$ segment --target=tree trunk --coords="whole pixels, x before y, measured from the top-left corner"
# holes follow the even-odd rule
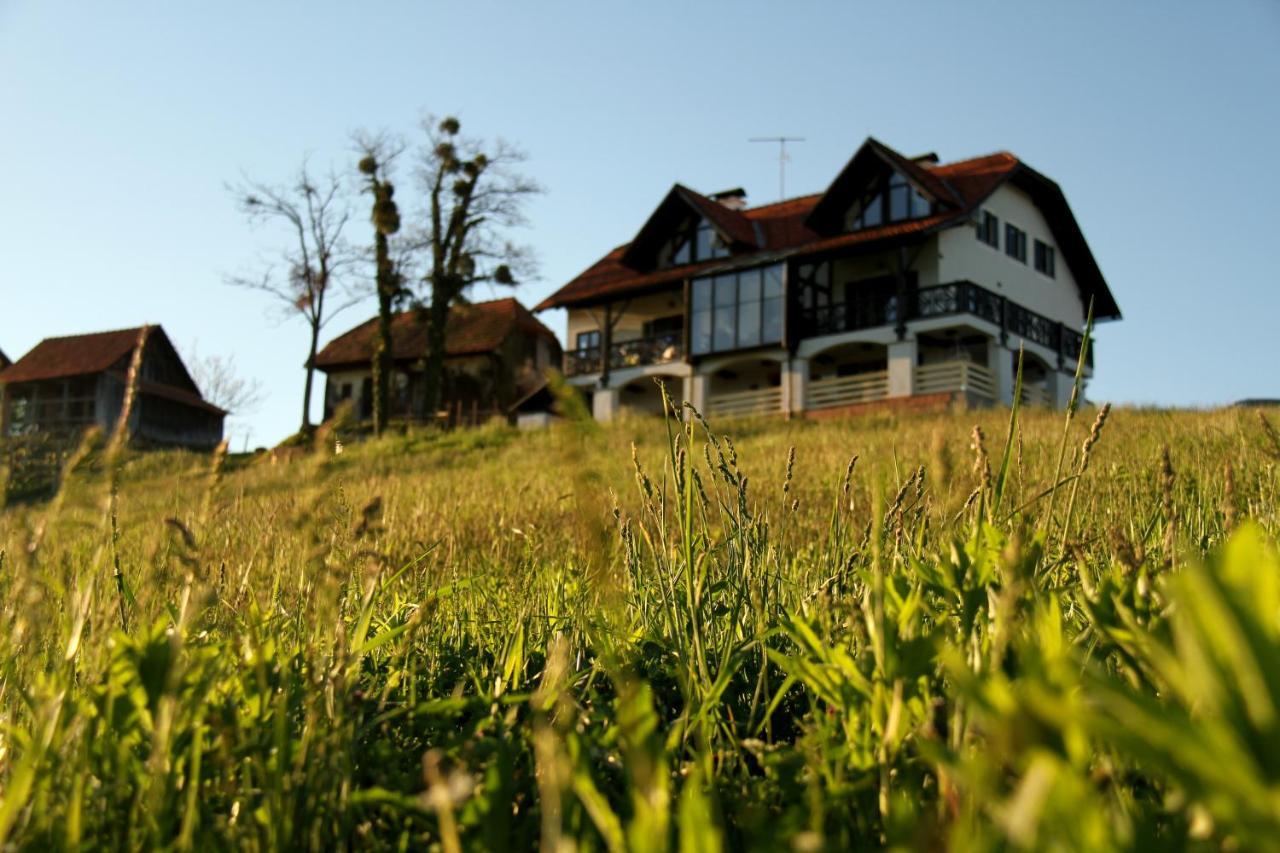
[[[313,380],[315,369],[315,362],[318,348],[319,326],[313,324],[312,329],[309,353],[306,363],[306,373],[301,430],[305,433],[310,431],[311,427],[310,412],[310,407],[313,388]]]
[[[432,295],[432,300],[428,308],[427,348],[425,362],[423,404],[425,413],[429,418],[441,407],[444,373],[445,349],[445,339],[450,299],[440,290],[436,289]]]
[[[376,233],[376,284],[379,314],[372,359],[372,377],[374,434],[381,436],[387,425],[391,365],[391,313],[393,292],[387,236],[380,231]]]

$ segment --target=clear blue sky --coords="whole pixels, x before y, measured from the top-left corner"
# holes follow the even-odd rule
[[[633,233],[675,180],[707,192],[742,184],[757,204],[777,197],[776,150],[746,140],[761,135],[800,135],[787,176],[790,195],[821,190],[868,134],[909,154],[935,150],[946,160],[1007,149],[1061,183],[1126,317],[1100,330],[1094,400],[1204,406],[1247,396],[1278,396],[1280,290],[1274,258],[1280,215],[1280,3],[1268,0],[1220,2],[921,3],[703,2],[107,3],[0,0],[0,347],[16,359],[42,337],[160,322],[178,345],[236,357],[242,371],[267,385],[268,400],[235,426],[238,442],[269,443],[297,428],[307,330],[299,319],[279,323],[265,297],[224,286],[224,275],[251,269],[272,235],[246,228],[223,185],[243,171],[267,180],[285,179],[307,153],[316,166],[350,167],[349,133],[360,126],[414,133],[421,112],[457,113],[472,134],[504,136],[528,150],[527,172],[549,189],[529,207],[531,226],[519,236],[538,250],[543,277],[515,294],[531,305]],[[329,337],[371,313],[367,303],[336,319]],[[543,316],[563,336],[563,315]]]

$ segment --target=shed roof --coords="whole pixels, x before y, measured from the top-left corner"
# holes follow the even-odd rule
[[[516,331],[556,341],[555,335],[515,298],[495,300],[451,307],[446,327],[445,356],[472,355],[495,351],[510,334]],[[330,341],[317,356],[315,364],[323,370],[358,364],[367,364],[371,361],[378,319],[374,317]],[[391,324],[392,358],[396,361],[419,359],[425,355],[427,344],[427,324],[425,312],[414,308],[394,315]]]
[[[180,386],[140,378],[138,388],[141,393],[160,397],[222,415],[228,414],[225,410],[203,399],[176,350],[160,326],[155,325],[103,332],[48,338],[43,340],[16,362],[0,372],[0,384],[13,384],[61,379],[109,372],[123,377],[120,370],[111,370],[132,355],[143,333],[147,329],[147,349],[157,348],[179,368]]]
[[[0,374],[0,384],[48,380],[103,372],[131,353],[138,342],[143,326],[127,329],[59,337],[46,338]]]

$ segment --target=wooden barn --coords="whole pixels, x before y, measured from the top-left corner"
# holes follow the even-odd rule
[[[553,332],[535,318],[529,310],[514,297],[451,307],[447,323],[445,371],[441,409],[430,417],[451,424],[480,422],[494,416],[510,417],[509,407],[543,382],[545,369],[559,364],[562,350]],[[371,363],[377,321],[375,317],[330,341],[316,357],[316,366],[326,374],[325,419],[330,419],[338,405],[349,399],[361,421],[371,418],[373,401]],[[392,321],[391,417],[398,419],[413,420],[421,409],[428,324],[423,312],[411,310],[397,314]]]
[[[138,328],[46,339],[18,360],[0,371],[0,391],[4,392],[0,412],[0,435],[11,437],[34,435],[70,436],[96,425],[107,431],[114,429],[123,405],[129,368],[137,346],[144,345],[137,396],[127,424],[131,440],[150,445],[210,449],[222,440],[225,411],[205,401],[168,337],[159,325]]]

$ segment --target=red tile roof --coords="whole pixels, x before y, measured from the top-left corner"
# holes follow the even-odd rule
[[[724,230],[723,220],[741,229],[739,222],[750,227],[756,252],[740,262],[756,261],[772,253],[780,257],[890,241],[914,233],[926,232],[964,221],[970,212],[1021,164],[1013,155],[1002,153],[941,165],[913,161],[872,140],[872,145],[935,196],[950,204],[941,212],[925,219],[896,223],[862,231],[829,235],[818,234],[809,227],[807,219],[824,194],[812,194],[736,212],[691,191],[685,191],[724,212],[712,222]],[[622,262],[628,245],[617,247],[536,307],[534,311],[592,303],[611,296],[655,288],[727,264],[723,260],[653,271],[636,270]],[[757,229],[761,239],[754,239]]]
[[[507,298],[451,308],[446,327],[446,356],[458,356],[480,354],[496,350],[509,335],[517,331],[555,341],[555,335],[515,298]],[[316,365],[322,368],[334,368],[369,363],[372,359],[374,339],[378,320],[374,317],[329,342],[317,356]],[[419,359],[426,354],[427,326],[424,312],[413,309],[396,314],[392,319],[392,356],[395,361]]]
[[[126,361],[132,356],[144,327],[45,339],[10,367],[0,372],[0,384],[35,382],[110,372],[124,381],[127,369]],[[142,394],[160,397],[222,415],[228,412],[203,399],[192,384],[191,389],[149,380],[140,380],[138,388]],[[185,367],[160,326],[150,326],[147,348],[157,347],[171,352],[170,358],[176,358],[185,378]]]
[[[105,332],[45,339],[11,366],[0,373],[0,383],[12,383],[38,381],[83,375],[101,373],[131,354],[138,341],[141,327]]]

